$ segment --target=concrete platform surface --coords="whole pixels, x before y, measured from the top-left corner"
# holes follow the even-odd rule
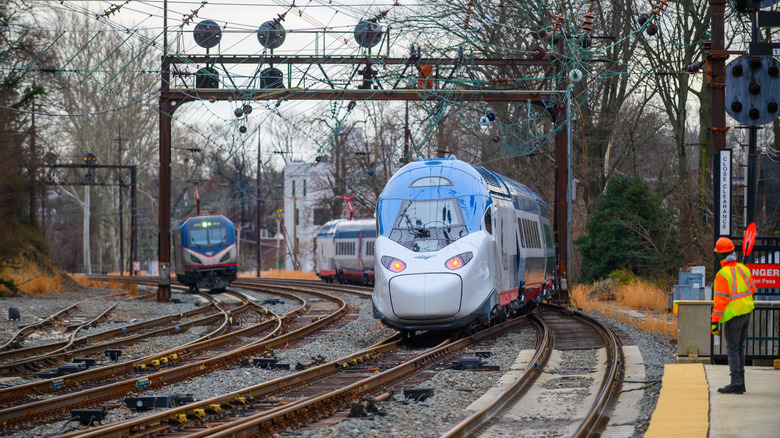
[[[709,387],[710,412],[709,438],[780,437],[780,370],[776,370],[771,367],[758,367],[750,366],[746,367],[745,378],[747,392],[741,395],[733,394],[722,394],[717,392],[718,388],[725,386],[730,382],[729,369],[727,365],[705,365],[705,371]]]

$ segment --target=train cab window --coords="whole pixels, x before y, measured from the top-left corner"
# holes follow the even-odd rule
[[[451,186],[452,182],[446,178],[440,177],[425,177],[415,180],[409,187],[430,187],[447,186]]]
[[[458,198],[431,199],[430,200],[410,199],[403,201],[397,215],[389,238],[394,241],[414,251],[421,252],[436,251],[467,235],[468,231],[466,225]]]
[[[205,249],[213,249],[225,245],[229,242],[228,232],[228,228],[218,223],[208,222],[207,226],[200,222],[196,222],[188,228],[187,232],[188,236],[189,244],[192,248]]]
[[[488,207],[485,213],[483,223],[483,230],[492,235],[492,215],[490,207]]]

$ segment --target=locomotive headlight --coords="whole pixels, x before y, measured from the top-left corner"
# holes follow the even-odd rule
[[[198,264],[202,264],[202,261],[193,255],[190,256],[192,262]]]
[[[230,256],[230,251],[228,251],[220,258],[219,262],[225,262]]]
[[[389,270],[398,273],[404,270],[406,266],[404,262],[396,258],[388,256],[382,256],[381,261],[382,265]]]
[[[467,264],[473,257],[472,252],[466,252],[452,257],[446,261],[445,265],[448,269],[452,270],[456,270]]]

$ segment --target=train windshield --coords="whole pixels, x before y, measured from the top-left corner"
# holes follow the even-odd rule
[[[229,231],[227,224],[212,220],[195,221],[187,227],[187,234],[188,244],[191,248],[204,249],[204,250],[213,249],[226,245],[230,242]]]
[[[446,199],[420,200],[407,200],[403,201],[389,238],[414,251],[421,252],[437,251],[464,236],[468,234],[458,198],[448,198]]]

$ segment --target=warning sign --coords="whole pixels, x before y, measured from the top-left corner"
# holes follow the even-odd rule
[[[745,264],[751,270],[751,274],[754,280],[755,286],[758,288],[780,288],[780,264]]]

